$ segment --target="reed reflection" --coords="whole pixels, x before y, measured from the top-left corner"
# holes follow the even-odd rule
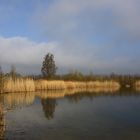
[[[41,92],[36,93],[36,96],[40,97],[41,99],[50,98],[54,99],[55,97],[55,99],[62,98],[65,96],[66,92],[65,90],[47,90],[49,91]]]
[[[35,98],[35,94],[33,93],[12,93],[4,95],[4,104],[6,108],[11,109],[12,109],[24,106],[31,105],[33,102]]]
[[[58,99],[66,97],[69,101],[78,103],[82,98],[87,97],[91,99],[96,96],[105,95],[110,95],[114,94],[114,89],[108,88],[109,89],[105,88],[90,88],[86,89],[88,88],[83,89],[79,88],[79,89],[63,90],[49,90],[45,92],[37,93],[36,92],[36,96],[40,97],[42,106],[45,116],[48,120],[53,119],[55,111],[55,109],[57,105],[57,101]]]
[[[82,98],[87,97],[91,99],[96,96],[105,95],[115,95],[117,90],[117,89],[109,87],[108,88],[100,87],[98,88],[80,88],[65,90],[48,90],[44,92],[40,92],[20,93],[14,93],[4,94],[3,96],[3,100],[2,98],[1,103],[3,102],[4,105],[7,110],[11,110],[15,109],[19,107],[28,106],[32,104],[33,104],[34,101],[36,96],[40,98],[41,104],[43,108],[44,113],[47,118],[48,119],[52,119],[54,116],[55,108],[57,104],[56,100],[62,98],[66,97],[67,100],[78,103]]]

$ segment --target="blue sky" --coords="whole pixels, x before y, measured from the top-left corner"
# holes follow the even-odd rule
[[[0,3],[0,64],[4,70],[8,71],[11,65],[15,65],[18,72],[26,74],[39,74],[44,55],[49,52],[54,53],[56,61],[60,73],[64,72],[68,72],[73,70],[77,70],[88,73],[89,72],[105,74],[112,73],[112,72],[125,74],[132,73],[130,74],[139,73],[140,75],[140,64],[139,60],[140,52],[140,1],[136,0],[116,0],[118,1],[110,0],[40,0],[1,0]]]

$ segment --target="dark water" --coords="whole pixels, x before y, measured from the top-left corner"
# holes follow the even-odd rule
[[[5,122],[5,131],[3,125],[0,125],[1,135],[3,135],[3,139],[14,140],[18,139],[23,140],[72,140],[140,140],[140,93],[132,92],[126,91],[128,92],[104,93],[103,92],[97,93],[77,93],[70,95],[64,95],[64,93],[61,94],[61,92],[48,95],[45,93],[37,93],[18,94],[20,93],[2,95],[0,98],[1,104],[1,113],[3,110],[3,117],[1,117],[1,121]]]

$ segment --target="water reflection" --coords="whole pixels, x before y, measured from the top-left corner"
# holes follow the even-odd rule
[[[66,94],[65,90],[50,90],[48,91],[36,93],[36,96],[40,97],[42,99],[50,98],[54,99],[63,98]]]
[[[54,116],[55,108],[57,104],[57,99],[64,98],[64,97],[68,100],[72,102],[78,103],[81,100],[86,97],[87,98],[91,99],[91,100],[97,96],[124,96],[122,95],[128,96],[133,95],[133,97],[135,92],[135,96],[140,94],[139,93],[139,92],[130,91],[125,90],[125,92],[123,91],[114,91],[114,89],[108,88],[95,88],[93,89],[83,89],[65,90],[57,90],[53,91],[53,90],[43,92],[29,93],[13,93],[5,94],[0,96],[0,102],[5,109],[8,110],[14,110],[14,109],[32,105],[36,97],[39,97],[44,113],[47,119],[52,119]]]
[[[8,109],[10,110],[15,108],[25,106],[30,105],[34,102],[35,96],[35,94],[33,93],[12,93],[3,95],[4,97],[4,106]]]
[[[5,131],[5,122],[4,113],[4,109],[2,104],[0,104],[0,140],[3,140],[4,139]]]
[[[48,119],[52,118],[53,117],[53,113],[55,110],[56,104],[57,106],[56,100],[64,97],[70,101],[76,103],[86,97],[92,100],[94,97],[101,96],[127,96],[136,95],[134,96],[140,95],[139,92],[127,90],[117,91],[113,89],[109,88],[95,88],[93,89],[84,89],[66,90],[57,90],[53,91],[53,90],[41,92],[31,93],[14,93],[4,94],[0,96],[0,103],[8,110],[12,110],[14,109],[32,105],[36,97],[39,97],[41,104],[43,107],[43,109]],[[46,114],[50,114],[50,118],[49,115]],[[49,113],[46,113],[47,112]]]
[[[57,103],[56,104],[56,99],[48,98],[44,99],[41,99],[41,102],[45,116],[48,120],[53,119],[55,110]]]
[[[138,92],[131,90],[112,91],[111,89],[107,89],[103,91],[100,89],[87,89],[89,90],[81,89],[76,90],[66,90],[51,91],[31,93],[15,93],[0,95],[0,139],[8,138],[9,139],[15,138],[20,139],[33,139],[33,137],[36,139],[45,139],[47,136],[47,139],[61,139],[59,138],[66,139],[82,139],[95,139],[97,135],[101,139],[108,135],[108,139],[113,139],[117,131],[119,137],[119,132],[125,135],[124,129],[127,137],[130,133],[128,132],[136,132],[135,129],[137,129],[139,135],[140,117],[139,108],[140,98],[136,97],[140,95],[140,92]],[[7,120],[6,123],[9,127],[5,129],[5,119]],[[64,137],[59,134],[64,134]],[[126,96],[133,96],[129,98]],[[89,100],[86,99],[91,99],[91,103]],[[99,96],[101,98],[95,98]],[[7,114],[4,112],[7,111]],[[36,131],[36,134],[33,133]]]
[[[49,120],[55,120],[54,117],[57,118],[57,114],[55,117],[55,112],[61,105],[62,98],[66,97],[65,98],[65,100],[70,101],[67,103],[70,103],[70,109],[72,106],[74,110],[78,105],[83,103],[84,102],[80,102],[83,98],[87,98],[91,100],[93,100],[94,107],[94,108],[98,107],[100,107],[95,105],[94,103],[98,103],[96,99],[95,98],[99,96],[104,97],[102,96],[107,96],[112,97],[117,96],[121,97],[122,96],[139,96],[140,94],[140,93],[132,90],[132,91],[129,90],[115,91],[111,89],[102,89],[97,88],[95,89],[85,89],[68,90],[48,91],[32,93],[12,93],[1,95],[0,96],[0,139],[4,139],[5,131],[5,113],[4,115],[5,110],[8,112],[12,112],[13,110],[17,111],[16,114],[17,112],[16,117],[20,117],[17,115],[19,110],[19,108],[25,108],[22,110],[20,110],[24,112],[20,114],[22,116],[25,113],[29,113],[33,110],[31,114],[31,122],[35,120],[35,123],[33,124],[33,128],[35,124],[38,128],[38,124],[36,125],[36,122],[41,120],[40,116],[37,119],[39,118],[40,120],[36,120],[32,114],[32,113],[37,116],[40,112],[41,115],[43,109],[43,118],[44,116]],[[34,110],[36,111],[38,104],[41,105],[40,110],[42,110],[37,114]],[[91,113],[95,118],[97,111],[94,115],[90,111],[86,110],[85,112],[86,112],[91,115]],[[112,104],[107,106],[107,110],[113,103],[113,97],[111,101],[112,103]],[[104,106],[103,108],[103,112],[98,112],[99,113],[99,117],[102,116],[100,113],[104,113]],[[69,126],[70,125],[66,126],[63,123],[62,127],[62,129],[64,125],[67,130]],[[47,126],[50,121],[46,121],[46,119],[43,120],[45,120],[44,124],[47,122]],[[104,104],[105,104],[105,100],[99,105]],[[111,108],[111,111],[109,109],[109,114],[114,108]],[[60,110],[65,113],[66,110]],[[36,104],[36,106],[32,107],[31,106],[33,105]],[[30,108],[29,111],[25,109]],[[21,123],[22,119],[18,121]],[[72,112],[70,112],[72,115],[73,111],[72,109]],[[121,113],[124,114],[123,110]],[[72,103],[77,103],[76,105]],[[13,112],[12,116],[15,113]],[[19,128],[17,127],[16,131]],[[116,104],[118,103],[116,100]],[[121,108],[124,106],[122,105],[123,106],[119,108]],[[93,120],[94,122],[94,119],[90,119]],[[76,117],[78,118],[77,120],[80,118]]]

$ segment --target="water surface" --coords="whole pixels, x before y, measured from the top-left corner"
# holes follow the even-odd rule
[[[18,139],[41,140],[85,140],[85,139],[90,140],[140,140],[140,93],[133,92],[128,91],[118,92],[105,92],[83,92],[70,94],[66,94],[60,91],[59,92],[49,93],[13,93],[2,95],[0,96],[1,108],[1,122],[5,122],[5,127],[1,124],[0,132],[4,139],[14,140]]]

